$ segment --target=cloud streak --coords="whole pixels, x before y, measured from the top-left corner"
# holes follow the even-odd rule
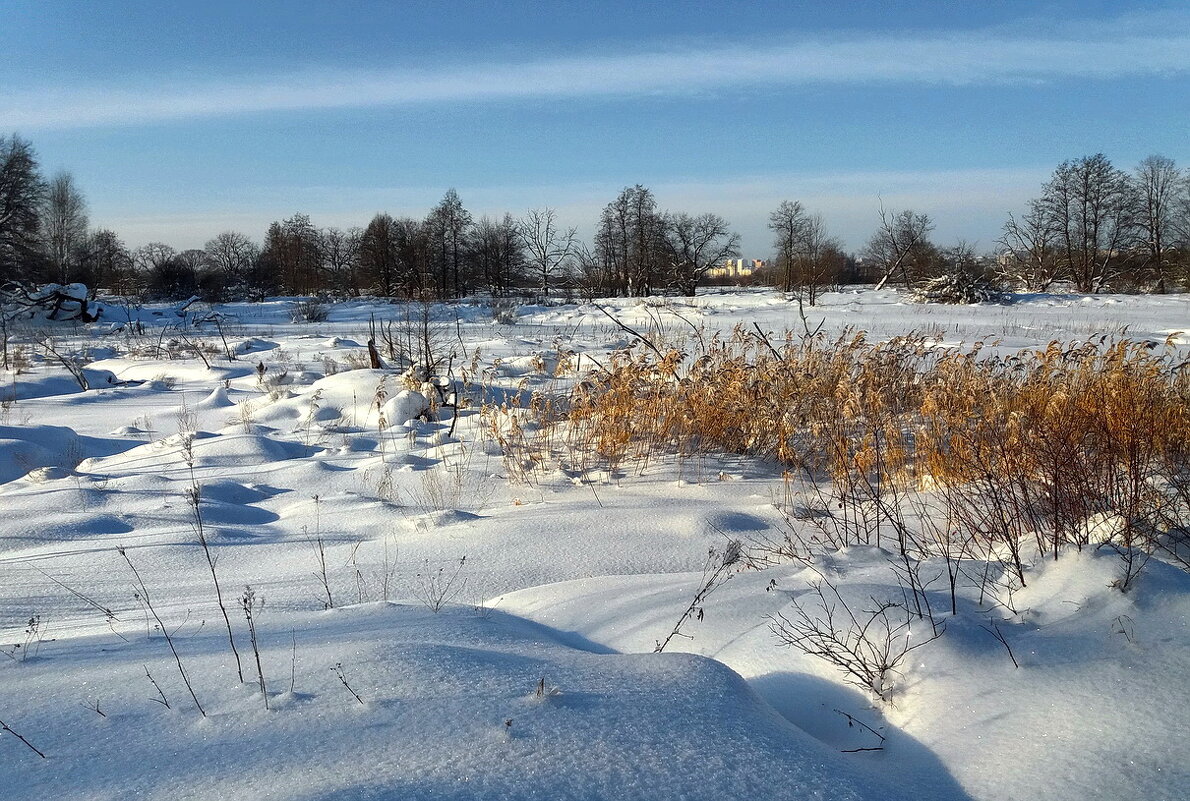
[[[603,99],[680,95],[708,91],[787,88],[820,85],[951,85],[996,84],[1080,78],[1092,80],[1144,75],[1179,75],[1190,71],[1190,27],[1163,15],[1139,24],[1133,17],[1088,24],[1063,32],[1028,34],[1003,29],[913,36],[857,34],[834,38],[688,45],[651,51],[450,66],[433,69],[307,71],[242,78],[69,89],[42,88],[0,98],[0,118],[9,127],[26,129],[121,125],[276,111],[322,110],[544,99]]]

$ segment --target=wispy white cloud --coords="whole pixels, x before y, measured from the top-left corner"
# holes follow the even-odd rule
[[[358,108],[458,102],[484,102],[539,98],[605,98],[680,94],[700,91],[833,84],[979,84],[1077,78],[1095,79],[1152,74],[1176,75],[1190,71],[1190,15],[1164,14],[1084,23],[1048,31],[995,29],[946,33],[879,35],[854,33],[823,38],[766,38],[761,41],[687,43],[657,50],[418,69],[310,71],[229,79],[144,82],[138,85],[71,88],[40,87],[0,97],[0,118],[8,128],[26,129],[116,125],[268,111]]]

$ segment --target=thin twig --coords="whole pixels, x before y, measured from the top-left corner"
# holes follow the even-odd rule
[[[45,754],[30,743],[27,739],[7,725],[3,720],[0,720],[0,731],[8,732],[18,739],[43,759],[47,758]]]
[[[652,342],[641,334],[620,321],[611,314],[602,306],[595,304],[595,307],[616,325],[624,331],[635,337],[652,350],[661,358],[665,359],[665,354]]]
[[[160,629],[174,658],[180,675],[202,717],[206,717],[205,711],[198,699],[169,631],[152,604],[150,596],[142,578],[123,547],[118,547],[117,551],[125,559],[135,578],[139,595],[147,609],[152,615]]]
[[[108,619],[119,622],[120,619],[116,616],[112,610],[106,607],[84,594],[61,581],[34,564],[32,567],[56,585],[70,593],[94,608],[104,613]]]
[[[987,632],[1003,645],[1015,667],[1019,669],[1020,665],[1017,661],[1005,634],[1001,631],[997,623],[993,621],[990,626],[981,625],[980,628]]]
[[[159,703],[167,709],[171,708],[167,698],[158,684],[151,674],[147,666],[144,666],[146,676],[158,694],[159,698],[150,698],[150,700]]]
[[[886,737],[876,729],[848,713],[836,708],[833,711],[843,716],[847,719],[849,728],[853,726],[858,726],[866,730],[878,738],[880,745],[872,747],[860,747],[852,749],[843,749],[841,753],[851,753],[883,751]]]
[[[347,681],[341,663],[337,663],[332,669],[342,684],[351,694],[359,704],[364,705],[364,702],[360,695],[353,689]]]
[[[755,320],[752,324],[756,331],[759,339],[769,350],[776,359],[780,360],[781,356],[771,343],[758,324]]]

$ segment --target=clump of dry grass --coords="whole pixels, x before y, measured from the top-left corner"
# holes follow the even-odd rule
[[[1074,345],[1051,344],[1045,350],[1027,351],[1002,360],[979,360],[970,354],[951,354],[940,364],[921,410],[922,452],[928,474],[946,490],[948,504],[961,524],[1011,544],[1032,536],[1037,550],[1057,557],[1061,547],[1105,544],[1122,552],[1126,569],[1120,585],[1126,589],[1141,566],[1134,561],[1135,552],[1168,545],[1166,534],[1182,530],[1188,521],[1190,480],[1190,374],[1170,349],[1140,342],[1102,340]]]
[[[745,454],[775,461],[816,486],[813,515],[831,545],[896,543],[900,551],[928,552],[938,537],[906,521],[921,518],[927,494],[931,512],[961,539],[1007,547],[1009,564],[1024,582],[1024,547],[1055,556],[1062,547],[1111,546],[1125,555],[1124,590],[1140,570],[1134,554],[1161,547],[1185,565],[1185,531],[1190,518],[1190,374],[1171,346],[1103,338],[996,356],[984,341],[964,349],[940,347],[936,338],[915,332],[876,343],[854,330],[835,337],[786,334],[779,342],[741,327],[690,352],[648,343],[618,352],[563,392],[555,388],[487,409],[490,433],[504,451],[512,477],[532,482],[549,464],[580,475],[599,468],[614,472],[630,463],[644,467],[658,455]]]

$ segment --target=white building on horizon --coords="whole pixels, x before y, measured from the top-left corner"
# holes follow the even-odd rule
[[[759,259],[753,259],[736,258],[727,259],[719,265],[708,270],[706,277],[716,279],[739,279],[749,277],[766,266],[766,261]]]

